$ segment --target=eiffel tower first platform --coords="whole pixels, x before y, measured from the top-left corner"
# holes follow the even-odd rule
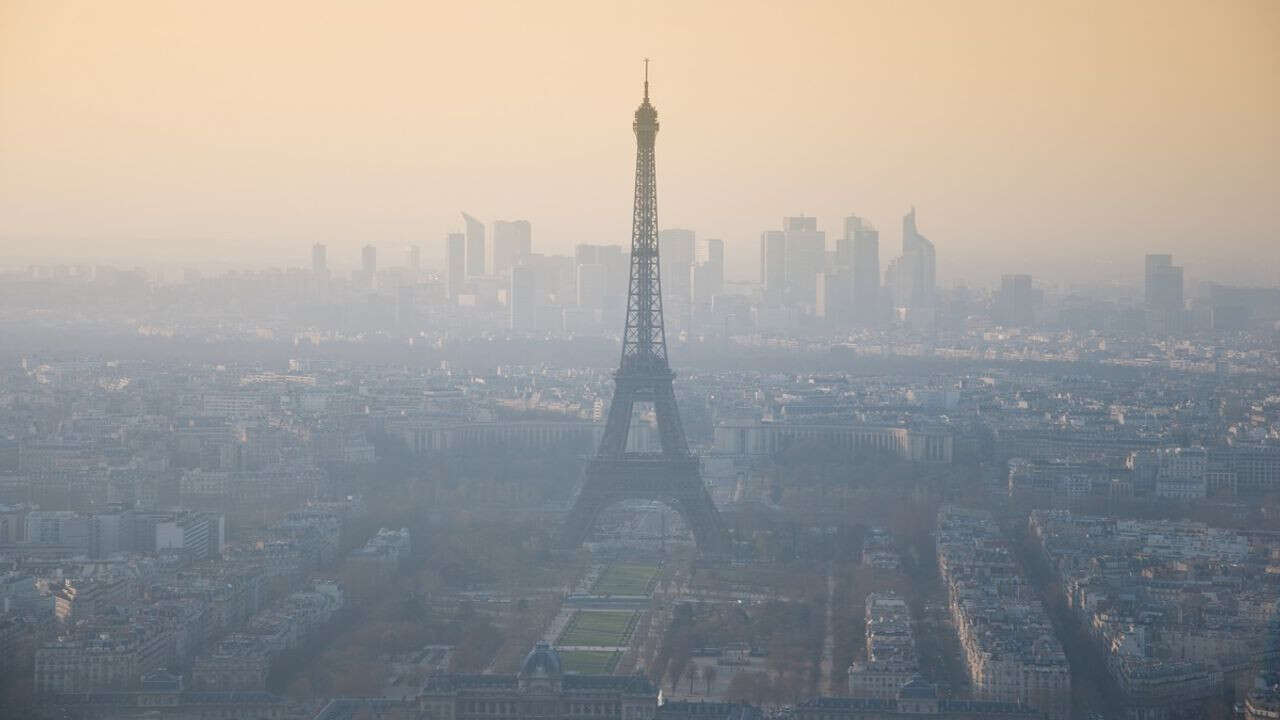
[[[602,509],[624,500],[658,500],[678,511],[693,533],[699,550],[706,555],[726,555],[731,547],[722,521],[700,477],[698,460],[689,450],[675,400],[665,338],[659,260],[654,143],[658,129],[657,114],[649,99],[648,64],[645,60],[644,100],[635,113],[633,127],[637,143],[629,292],[620,366],[615,375],[615,390],[600,445],[585,469],[583,484],[564,526],[562,540],[565,547],[577,547],[586,539]],[[655,453],[630,453],[626,448],[634,405],[639,401],[653,404],[662,451]]]

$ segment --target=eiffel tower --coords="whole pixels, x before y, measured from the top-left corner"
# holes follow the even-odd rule
[[[728,533],[701,479],[698,461],[690,452],[678,412],[672,384],[675,375],[669,368],[663,318],[656,209],[655,139],[658,129],[657,114],[649,99],[648,63],[645,59],[644,100],[635,113],[633,125],[637,147],[629,291],[620,366],[615,375],[615,391],[599,447],[585,469],[584,481],[563,529],[563,545],[575,548],[586,539],[602,509],[624,500],[658,500],[678,511],[690,528],[702,553],[721,556],[729,551]],[[657,423],[661,450],[655,454],[626,452],[634,404],[638,402],[652,402]]]

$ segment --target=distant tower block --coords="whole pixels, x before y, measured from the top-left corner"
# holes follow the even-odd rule
[[[472,277],[485,276],[487,271],[486,260],[485,228],[483,223],[469,214],[462,212],[465,225],[466,245],[465,259],[467,276]]]
[[[659,125],[656,111],[648,99],[647,60],[643,102],[636,112],[633,127],[637,143],[630,282],[620,366],[615,375],[615,391],[598,452],[588,463],[583,484],[563,529],[562,541],[565,547],[576,547],[586,539],[602,509],[624,500],[651,500],[663,502],[678,511],[689,526],[702,553],[722,556],[730,550],[728,533],[700,477],[697,458],[690,453],[677,409],[672,383],[674,376],[668,363],[663,316],[656,209],[655,140]],[[662,451],[656,453],[629,453],[626,447],[635,402],[652,402]]]
[[[462,233],[449,233],[446,238],[446,277],[448,298],[452,302],[456,302],[457,296],[463,292],[466,284],[466,236]]]
[[[313,244],[311,252],[312,270],[314,275],[319,276],[324,276],[328,274],[327,257],[327,249],[325,245],[320,243]]]

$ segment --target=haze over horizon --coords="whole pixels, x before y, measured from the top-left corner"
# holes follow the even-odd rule
[[[1030,272],[1050,282],[1139,277],[1143,252],[1173,252],[1190,277],[1275,285],[1280,265],[1280,3],[1227,3],[809,3],[802,5],[687,3],[458,4],[429,9],[408,3],[211,4],[7,2],[0,11],[0,264],[38,258],[305,265],[310,243],[328,242],[335,267],[356,265],[359,245],[422,245],[427,262],[439,266],[445,233],[461,226],[461,209],[485,220],[528,218],[536,252],[570,253],[577,242],[628,244],[634,143],[629,124],[641,92],[641,57],[652,57],[653,98],[662,127],[656,142],[661,224],[724,239],[730,278],[756,278],[760,232],[779,227],[783,215],[815,214],[832,244],[847,213],[867,217],[881,229],[882,262],[897,253],[901,215],[915,204],[922,232],[938,245],[940,284],[989,282],[1004,272]]]

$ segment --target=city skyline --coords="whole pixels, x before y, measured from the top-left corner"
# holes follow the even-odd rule
[[[112,6],[36,3],[0,8],[0,505],[0,720],[357,720],[1275,720],[1280,714],[1280,303],[1275,164],[1279,5],[1077,4],[828,2],[762,4],[350,5],[334,2],[199,5],[127,0]]]
[[[639,19],[633,9],[556,6],[539,13],[500,6],[448,10],[462,26],[479,23],[504,51],[485,54],[461,84],[439,59],[460,41],[415,42],[438,34],[413,12],[388,6],[365,17],[334,7],[338,36],[323,19],[266,11],[236,58],[223,57],[205,35],[242,23],[239,11],[131,5],[111,13],[76,6],[8,5],[0,88],[8,102],[0,127],[1,263],[80,257],[165,263],[246,262],[298,265],[296,248],[326,243],[337,266],[344,247],[422,245],[427,265],[442,266],[445,233],[459,229],[459,207],[485,218],[524,217],[537,226],[542,251],[568,254],[576,244],[624,242],[627,179],[616,167],[628,150],[608,133],[629,99],[603,78],[633,72],[642,55],[650,55],[680,129],[672,134],[673,160],[662,169],[666,223],[725,240],[728,278],[752,276],[759,233],[793,212],[809,214],[834,238],[841,218],[855,212],[886,229],[913,204],[922,208],[939,251],[940,283],[995,284],[1005,272],[1062,273],[1063,281],[1142,277],[1127,258],[1153,251],[1175,253],[1202,278],[1275,284],[1277,212],[1278,92],[1268,78],[1280,59],[1273,41],[1280,14],[1270,3],[1239,3],[1218,14],[1193,5],[1149,5],[1016,6],[983,3],[923,10],[882,5],[811,5],[784,14],[760,5],[742,9],[739,35],[720,36],[713,6],[659,7],[655,18]],[[795,59],[755,62],[751,44],[785,32],[809,41]],[[279,40],[286,16],[303,30]],[[72,72],[83,65],[95,67],[92,84]],[[174,57],[172,65],[149,63],[156,52]],[[429,92],[397,91],[409,79]],[[1019,248],[1020,263],[1005,262],[1009,247]],[[358,100],[336,105],[337,89]],[[677,18],[690,35],[662,23]]]

